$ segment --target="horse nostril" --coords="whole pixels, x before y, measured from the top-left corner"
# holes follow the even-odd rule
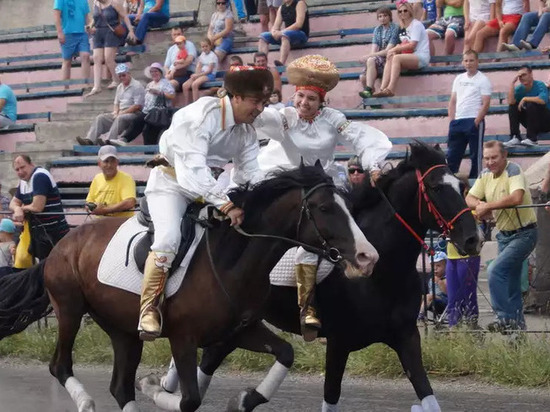
[[[356,258],[357,264],[362,268],[367,267],[369,264],[374,263],[375,259],[374,257],[369,255],[369,254],[362,252],[361,253],[357,253]]]

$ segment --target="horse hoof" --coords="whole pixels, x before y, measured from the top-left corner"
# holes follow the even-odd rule
[[[95,403],[93,399],[87,399],[83,401],[79,407],[78,412],[94,412],[96,411],[95,407]]]
[[[236,396],[229,400],[226,412],[247,412],[251,411],[261,404],[268,402],[268,400],[266,399],[253,388],[249,388],[243,391],[242,391]]]

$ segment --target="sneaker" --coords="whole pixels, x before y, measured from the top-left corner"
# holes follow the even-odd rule
[[[113,139],[107,140],[106,144],[109,144],[117,147],[121,147],[127,146],[128,142],[123,138],[119,138],[121,139]]]
[[[526,138],[520,142],[521,145],[529,147],[533,147],[538,145],[538,142],[536,141],[534,141],[528,138]]]
[[[87,145],[94,145],[93,141],[87,138],[82,138],[79,136],[77,136],[76,139],[79,144],[82,145],[86,146]]]
[[[512,52],[517,52],[521,50],[514,44],[511,44],[503,43],[502,46],[505,50]]]
[[[506,147],[513,147],[518,145],[521,144],[521,140],[516,136],[513,136],[510,140],[502,144]]]
[[[521,40],[520,43],[523,49],[529,51],[533,50],[535,48],[531,43],[524,40]]]
[[[368,89],[362,90],[364,91],[359,92],[359,96],[362,98],[368,98],[372,97],[372,90]]]
[[[507,330],[507,326],[503,321],[499,320],[495,320],[487,325],[486,329],[490,332],[497,333],[503,333]]]

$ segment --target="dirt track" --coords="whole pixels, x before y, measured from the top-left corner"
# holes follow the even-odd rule
[[[0,412],[70,412],[77,410],[65,390],[49,374],[47,364],[23,365],[0,361]],[[436,380],[433,385],[443,411],[550,411],[550,391],[521,389],[486,385],[466,379],[452,380]],[[410,411],[411,404],[416,401],[412,386],[404,379],[397,380],[377,379],[345,379],[341,405],[341,412],[378,411]],[[258,412],[267,411],[281,411],[319,412],[322,400],[322,376],[301,376],[291,375],[270,403],[257,408]],[[212,383],[200,411],[211,412],[219,412],[224,410],[228,399],[245,387],[257,385],[261,379],[260,374],[220,374]],[[76,366],[75,372],[96,402],[98,412],[110,412],[119,411],[113,397],[109,394],[110,368],[104,367],[80,367]],[[154,412],[158,411],[149,400],[138,393],[137,400],[143,412]],[[143,375],[150,371],[139,371]]]

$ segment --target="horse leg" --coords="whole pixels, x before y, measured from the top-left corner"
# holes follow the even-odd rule
[[[226,341],[204,348],[201,359],[200,365],[197,369],[197,378],[200,396],[202,401],[208,388],[214,373],[225,358],[229,354],[235,350],[236,346],[235,342],[233,340],[229,341]],[[173,358],[172,357],[167,374],[161,378],[161,386],[166,391],[172,393],[176,391],[179,383],[179,379],[177,369]]]
[[[328,338],[327,340],[326,363],[325,370],[324,393],[324,399],[322,407],[322,412],[336,412],[338,409],[338,404],[341,393],[341,385],[347,362],[350,353],[346,346],[334,339]]]
[[[390,345],[397,353],[404,370],[415,390],[416,394],[421,401],[421,405],[413,405],[411,412],[441,412],[440,407],[435,397],[424,367],[422,362],[421,345],[421,339],[417,328],[415,327],[413,332],[409,335],[402,338]]]
[[[172,337],[170,340],[171,348],[175,365],[180,381],[181,397],[164,391],[160,384],[160,380],[154,376],[149,376],[143,379],[138,383],[138,387],[146,396],[150,397],[159,408],[170,411],[192,412],[199,408],[201,401],[198,387],[196,369],[197,371],[197,347],[194,345],[177,338]]]
[[[110,392],[117,401],[120,408],[125,412],[140,412],[135,400],[135,388],[134,384],[137,368],[141,358],[143,346],[143,341],[139,340],[136,334],[130,334],[122,332],[109,332],[114,352],[114,364],[110,388]]]
[[[79,412],[95,412],[95,404],[92,398],[86,391],[81,383],[74,376],[72,368],[73,363],[72,356],[72,351],[75,339],[79,329],[81,320],[84,313],[84,305],[83,297],[80,301],[73,299],[69,302],[58,303],[50,293],[50,299],[58,320],[58,338],[55,351],[49,366],[50,373],[54,376],[67,391],[77,406]]]
[[[287,374],[294,361],[294,353],[292,345],[279,337],[260,321],[249,326],[240,333],[236,338],[236,342],[238,347],[255,352],[275,354],[276,361],[265,378],[255,389],[251,388],[243,391],[229,401],[227,411],[235,412],[246,411],[251,411],[259,405],[268,402],[280,386]]]

